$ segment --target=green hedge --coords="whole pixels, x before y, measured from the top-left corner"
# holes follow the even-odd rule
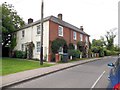
[[[68,50],[68,55],[73,57],[74,58],[79,58],[81,53],[79,50]]]
[[[23,59],[27,58],[26,52],[17,50],[18,51],[14,51],[14,55],[15,54],[14,56],[17,58],[21,58]]]
[[[105,55],[105,56],[118,55],[118,52],[114,51],[106,50],[104,51]]]

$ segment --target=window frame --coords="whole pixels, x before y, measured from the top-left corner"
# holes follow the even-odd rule
[[[25,36],[25,32],[26,31],[22,30],[22,38],[26,37]]]
[[[61,26],[58,27],[58,36],[60,36],[63,37],[63,27]],[[60,31],[60,30],[62,30]],[[61,29],[60,29],[61,28]]]
[[[85,40],[87,44],[88,42],[88,37],[86,35],[86,39]]]
[[[83,34],[80,34],[80,41],[83,41]]]
[[[37,35],[40,35],[41,33],[41,25],[36,26],[37,28]]]
[[[36,42],[36,51],[37,53],[40,52],[40,45],[41,45],[41,42],[38,41],[38,42]],[[39,43],[39,45],[38,44]],[[39,47],[38,46],[39,46]]]
[[[73,31],[73,39],[76,40],[77,40],[77,32]]]

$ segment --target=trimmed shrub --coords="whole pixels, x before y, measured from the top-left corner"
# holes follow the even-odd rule
[[[73,57],[74,58],[80,58],[80,54],[82,53],[78,50],[68,50],[68,55]]]
[[[25,59],[26,57],[26,52],[22,51],[15,51],[15,53],[14,53],[16,58],[20,58]]]

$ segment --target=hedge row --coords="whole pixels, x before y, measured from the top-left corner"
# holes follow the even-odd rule
[[[68,50],[68,55],[73,57],[74,58],[79,58],[81,53],[79,50]]]
[[[104,51],[105,55],[105,56],[118,55],[118,52],[114,51],[106,50]]]
[[[16,50],[15,52],[14,50],[14,56],[12,57],[16,58],[20,58],[24,59],[27,58],[27,53],[23,51]]]

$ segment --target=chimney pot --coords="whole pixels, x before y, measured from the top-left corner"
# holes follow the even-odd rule
[[[82,25],[81,27],[80,25],[80,30],[84,31],[82,30],[84,30]]]
[[[62,14],[60,14],[62,13],[58,14],[58,17],[61,21],[62,19]]]
[[[33,23],[33,19],[31,18],[28,19],[28,24]]]

